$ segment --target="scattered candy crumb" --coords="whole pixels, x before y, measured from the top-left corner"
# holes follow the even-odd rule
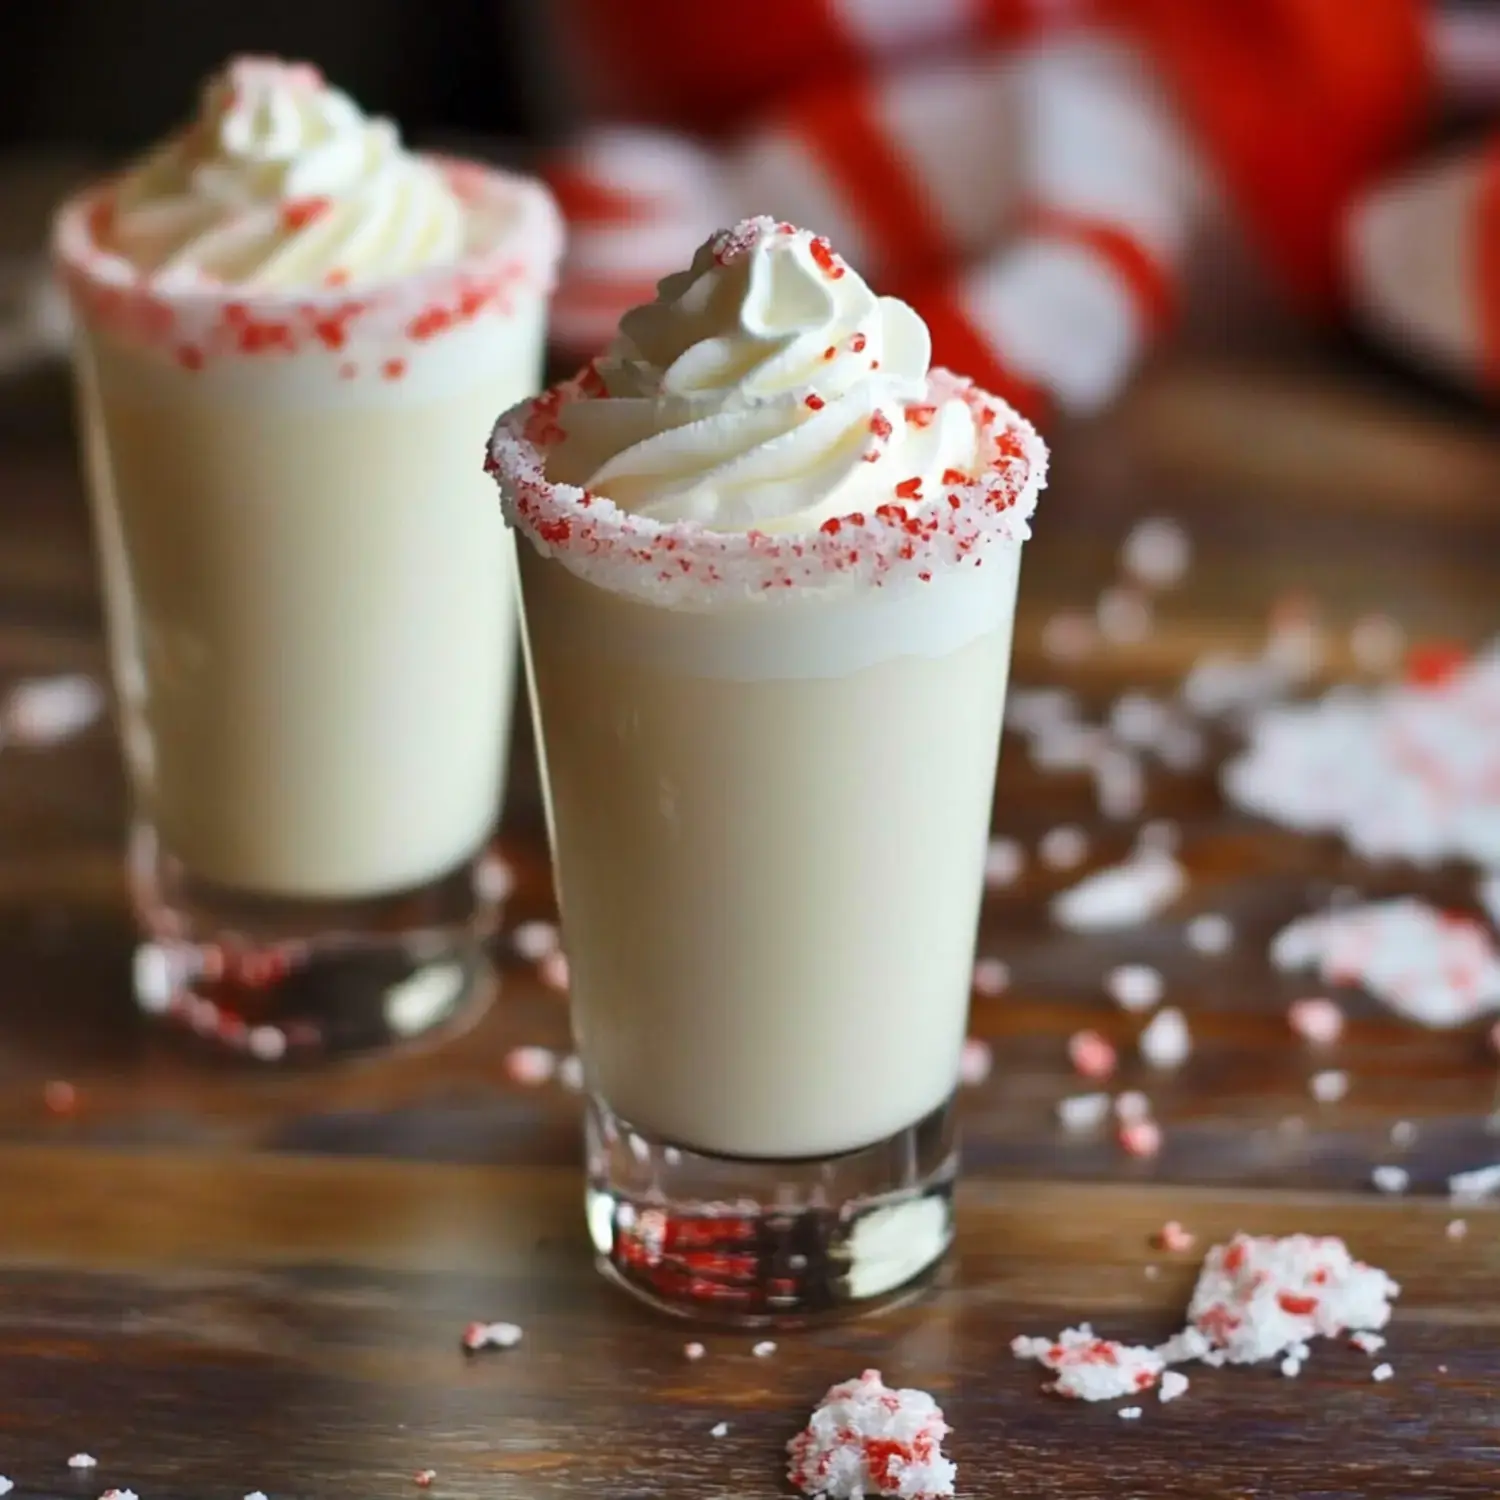
[[[1148,1010],[1160,1002],[1165,988],[1162,976],[1158,970],[1144,964],[1126,964],[1115,967],[1106,977],[1105,988],[1111,999],[1123,1010],[1134,1013]]]
[[[1370,1355],[1374,1355],[1384,1348],[1387,1341],[1382,1335],[1368,1331],[1357,1331],[1352,1333],[1348,1341],[1351,1347]]]
[[[1080,1133],[1096,1129],[1104,1123],[1110,1112],[1110,1095],[1104,1091],[1067,1096],[1057,1102],[1056,1113],[1060,1123],[1067,1131]]]
[[[432,1469],[422,1469],[415,1474],[413,1481],[416,1486],[423,1489],[430,1488],[437,1476],[436,1471]]]
[[[1182,1252],[1191,1249],[1196,1242],[1196,1236],[1187,1230],[1176,1220],[1166,1221],[1152,1238],[1152,1245],[1169,1252]]]
[[[720,1421],[710,1429],[710,1435],[716,1439],[726,1437],[729,1431],[729,1424],[724,1421]]]
[[[1117,1412],[1117,1416],[1122,1420],[1138,1420],[1142,1415],[1142,1408],[1138,1406],[1120,1408]]]
[[[62,1080],[51,1080],[44,1086],[43,1095],[44,1106],[51,1113],[61,1116],[71,1115],[75,1112],[77,1105],[77,1090],[73,1084]]]
[[[1096,1030],[1084,1029],[1071,1034],[1067,1046],[1069,1059],[1073,1067],[1081,1076],[1096,1080],[1102,1080],[1112,1076],[1117,1064],[1117,1053],[1112,1043]]]
[[[1500,1163],[1451,1175],[1447,1184],[1451,1202],[1463,1204],[1471,1204],[1486,1201],[1500,1193]]]
[[[992,997],[1002,993],[1008,988],[1010,981],[1010,972],[1008,967],[1002,960],[992,957],[982,957],[975,961],[972,978],[972,986],[975,992],[983,996]]]
[[[766,1358],[775,1353],[777,1346],[775,1342],[770,1340],[759,1341],[754,1345],[751,1352],[756,1358]]]
[[[1371,1182],[1380,1193],[1397,1195],[1405,1192],[1410,1182],[1410,1174],[1406,1169],[1396,1165],[1377,1165],[1371,1173]]]
[[[560,932],[555,923],[543,920],[531,920],[519,924],[511,934],[512,946],[518,955],[530,962],[537,963],[558,950],[560,945]]]
[[[509,1322],[488,1323],[475,1321],[467,1325],[462,1341],[465,1351],[476,1352],[491,1348],[508,1349],[515,1347],[522,1341],[523,1331],[520,1326]]]
[[[1066,929],[1083,932],[1104,931],[1144,924],[1170,906],[1181,894],[1186,884],[1185,872],[1170,855],[1142,849],[1118,865],[1099,870],[1053,898],[1049,909],[1054,920]]]
[[[575,1054],[568,1054],[561,1059],[557,1066],[557,1080],[564,1088],[572,1092],[580,1092],[584,1084],[584,1073],[581,1058]]]
[[[97,1466],[97,1458],[85,1452],[73,1454],[67,1461],[67,1467],[77,1470],[91,1469]]]
[[[1042,862],[1050,868],[1060,870],[1075,868],[1087,858],[1089,845],[1087,837],[1081,828],[1074,825],[1059,825],[1047,831],[1038,843],[1038,855]]]
[[[1152,517],[1138,521],[1127,536],[1121,549],[1120,564],[1125,573],[1142,585],[1156,589],[1169,588],[1178,583],[1187,572],[1191,558],[1191,544],[1187,533],[1179,523],[1168,518]]]
[[[702,1359],[706,1353],[705,1346],[700,1342],[694,1341],[686,1344],[683,1350],[684,1356],[690,1361],[697,1361]]]
[[[1374,1368],[1371,1372],[1371,1380],[1379,1383],[1390,1380],[1394,1374],[1393,1367],[1388,1363],[1382,1363]]]
[[[1334,1001],[1325,997],[1310,997],[1294,1001],[1287,1010],[1288,1023],[1293,1032],[1307,1042],[1317,1045],[1328,1045],[1338,1040],[1344,1028],[1344,1012]]]
[[[1347,1095],[1349,1087],[1349,1074],[1341,1070],[1324,1070],[1313,1075],[1309,1082],[1309,1088],[1313,1098],[1320,1103],[1337,1103]]]
[[[960,1083],[968,1087],[975,1087],[984,1083],[990,1075],[993,1065],[993,1050],[990,1043],[982,1039],[970,1037],[965,1039],[960,1055],[959,1072]]]
[[[1445,1232],[1448,1239],[1455,1241],[1461,1240],[1467,1235],[1468,1227],[1466,1220],[1460,1218],[1452,1220],[1446,1225]]]
[[[1192,949],[1207,956],[1216,956],[1227,952],[1233,944],[1234,930],[1228,918],[1218,913],[1203,913],[1191,919],[1184,929],[1185,940]]]
[[[570,981],[570,972],[566,955],[559,950],[545,955],[538,963],[538,976],[542,983],[555,990],[564,992],[568,990]]]
[[[1160,1152],[1163,1138],[1161,1128],[1154,1120],[1148,1118],[1127,1122],[1121,1125],[1118,1132],[1119,1143],[1129,1155],[1139,1158],[1153,1158]]]
[[[988,885],[998,888],[1014,884],[1024,870],[1025,858],[1023,846],[1016,839],[995,837],[990,840],[986,851],[985,878]]]
[[[1151,1115],[1151,1105],[1149,1097],[1139,1090],[1127,1090],[1120,1093],[1114,1100],[1114,1110],[1117,1120],[1127,1123],[1148,1119]]]
[[[1141,1034],[1138,1044],[1141,1058],[1154,1068],[1171,1069],[1181,1066],[1191,1054],[1192,1046],[1191,1034],[1183,1013],[1175,1007],[1165,1007],[1156,1014]]]
[[[557,1065],[557,1056],[551,1049],[533,1045],[513,1047],[505,1056],[505,1068],[508,1076],[514,1081],[524,1086],[539,1086],[548,1082],[555,1076]]]
[[[1189,1387],[1189,1378],[1177,1370],[1166,1370],[1161,1377],[1159,1384],[1159,1401],[1163,1404],[1173,1401],[1185,1393]]]

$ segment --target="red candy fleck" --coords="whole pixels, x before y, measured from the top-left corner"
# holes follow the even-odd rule
[[[1435,688],[1446,685],[1468,660],[1468,652],[1461,646],[1451,643],[1429,642],[1414,644],[1408,652],[1405,672],[1406,680],[1414,686]]]
[[[183,369],[194,372],[202,370],[204,362],[204,357],[202,352],[199,348],[189,345],[182,345],[176,352],[177,361]]]
[[[814,237],[810,244],[810,254],[815,263],[829,279],[840,279],[845,273],[845,267],[837,261],[827,239],[822,237]]]
[[[381,367],[382,376],[389,380],[398,380],[406,373],[407,367],[406,360],[399,358],[394,358],[385,361]]]
[[[815,411],[823,409],[826,403],[823,398],[815,393],[810,393],[804,398],[804,403],[810,410]]]
[[[835,346],[830,345],[825,350],[823,356],[825,361],[832,361],[836,356],[837,351]]]
[[[830,518],[820,525],[820,532],[831,536],[839,534],[841,530],[841,521],[837,518]]]
[[[1287,1313],[1294,1316],[1311,1316],[1318,1306],[1318,1300],[1312,1296],[1299,1295],[1288,1292],[1281,1292],[1277,1298],[1278,1305]]]
[[[933,405],[915,405],[907,408],[905,414],[908,423],[923,429],[930,424],[935,417],[937,408]]]
[[[850,344],[851,350],[855,353],[859,353],[863,352],[867,345],[867,337],[862,333],[855,333],[851,339]]]
[[[331,200],[325,196],[311,196],[287,201],[281,208],[280,219],[283,229],[289,233],[299,232],[331,209]]]
[[[942,482],[945,486],[966,483],[969,477],[964,471],[950,466],[943,471]]]
[[[869,423],[869,429],[874,436],[881,441],[888,440],[893,432],[892,424],[883,412],[877,411],[872,416]]]
[[[894,492],[899,498],[913,500],[920,498],[922,483],[920,476],[913,476],[896,484]]]
[[[323,279],[325,287],[336,288],[346,285],[350,278],[350,273],[346,268],[336,267],[327,272]]]

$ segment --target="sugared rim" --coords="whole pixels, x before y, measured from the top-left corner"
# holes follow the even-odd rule
[[[588,399],[590,368],[501,415],[491,435],[486,468],[498,482],[505,518],[544,556],[553,557],[576,576],[621,595],[666,608],[707,609],[729,601],[795,598],[812,591],[927,583],[943,570],[979,566],[994,546],[1017,547],[1030,536],[1029,521],[1046,480],[1047,449],[1036,429],[1004,401],[941,368],[930,372],[925,398],[906,409],[921,412],[942,401],[961,398],[974,415],[989,463],[977,476],[946,475],[941,495],[914,507],[895,501],[826,521],[813,533],[718,532],[691,522],[664,523],[623,511],[608,499],[545,477],[546,454],[559,437],[558,413],[570,399]]]
[[[435,264],[388,280],[353,286],[326,285],[261,292],[212,282],[164,286],[121,256],[100,246],[100,228],[114,198],[115,179],[89,187],[66,201],[55,216],[52,255],[75,307],[129,335],[173,348],[189,368],[216,354],[290,353],[307,344],[338,351],[352,341],[426,341],[492,307],[507,308],[510,295],[522,287],[544,296],[552,290],[563,245],[562,217],[549,191],[538,181],[481,163],[433,155],[433,160],[465,205],[502,207],[514,216],[492,243],[456,262]]]

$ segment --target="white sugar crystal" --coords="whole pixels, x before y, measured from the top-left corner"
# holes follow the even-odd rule
[[[73,738],[91,725],[101,714],[104,704],[103,690],[92,678],[79,674],[67,674],[47,678],[25,679],[15,684],[0,707],[0,733],[9,742],[28,748],[46,748]]]
[[[1165,517],[1152,517],[1137,523],[1127,536],[1121,550],[1120,563],[1125,572],[1139,583],[1149,588],[1164,589],[1177,584],[1187,572],[1191,558],[1191,544],[1187,533],[1178,522]]]
[[[1381,1193],[1396,1195],[1404,1193],[1409,1186],[1410,1174],[1406,1169],[1396,1165],[1379,1165],[1374,1168],[1371,1174],[1372,1185]]]
[[[1146,1011],[1158,1004],[1164,992],[1164,981],[1159,971],[1144,964],[1119,965],[1106,976],[1105,989],[1115,1004],[1127,1012],[1136,1013]]]
[[[1232,946],[1234,938],[1234,927],[1224,915],[1216,913],[1204,913],[1191,919],[1185,926],[1184,935],[1187,944],[1197,952],[1210,956],[1221,955]]]
[[[1038,845],[1038,854],[1044,864],[1055,869],[1071,869],[1083,862],[1088,853],[1088,840],[1083,830],[1073,825],[1058,825],[1044,834]]]
[[[1394,1374],[1393,1367],[1388,1363],[1382,1363],[1374,1368],[1371,1372],[1371,1379],[1378,1383],[1390,1380]]]
[[[1309,1082],[1309,1089],[1314,1099],[1321,1103],[1337,1103],[1346,1096],[1349,1086],[1349,1075],[1344,1070],[1323,1070],[1313,1075]]]
[[[1159,1401],[1164,1404],[1173,1401],[1185,1393],[1189,1386],[1189,1378],[1175,1370],[1167,1370],[1161,1377],[1159,1384]]]
[[[1117,1120],[1124,1125],[1137,1124],[1151,1118],[1151,1106],[1149,1098],[1144,1092],[1137,1090],[1126,1090],[1117,1095],[1114,1101],[1114,1112]]]
[[[1142,1058],[1153,1067],[1170,1069],[1180,1066],[1190,1054],[1192,1045],[1190,1031],[1183,1013],[1175,1007],[1166,1007],[1159,1011],[1141,1034],[1138,1045]]]
[[[1142,1408],[1138,1406],[1120,1408],[1116,1415],[1123,1420],[1138,1420],[1142,1415]]]
[[[1150,600],[1136,589],[1120,586],[1112,586],[1102,591],[1098,599],[1095,613],[1099,632],[1107,640],[1121,645],[1138,644],[1148,638],[1154,625]]]
[[[1390,1320],[1390,1301],[1400,1289],[1385,1273],[1353,1259],[1339,1238],[1294,1235],[1279,1239],[1242,1234],[1208,1252],[1189,1306],[1188,1320],[1232,1363],[1260,1362],[1288,1352],[1302,1358],[1298,1347],[1314,1336],[1334,1337],[1347,1330],[1378,1330]]]
[[[729,1431],[729,1424],[724,1421],[720,1421],[710,1429],[710,1435],[716,1439],[725,1437]]]
[[[67,1467],[77,1470],[91,1469],[97,1466],[97,1459],[86,1452],[81,1452],[73,1454],[67,1461]]]
[[[1326,983],[1358,982],[1394,1011],[1408,1019],[1436,1029],[1460,1025],[1500,1006],[1500,957],[1489,934],[1475,921],[1443,912],[1415,898],[1407,897],[1335,910],[1294,921],[1277,934],[1271,946],[1272,962],[1283,970],[1315,968]]]
[[[770,1340],[765,1340],[757,1343],[752,1347],[752,1354],[757,1358],[766,1358],[776,1352],[777,1346],[775,1342]]]
[[[892,1390],[884,1385],[878,1371],[868,1369],[857,1379],[832,1386],[812,1415],[807,1428],[788,1443],[788,1478],[805,1493],[837,1500],[862,1500],[873,1496],[922,1497],[952,1496],[957,1466],[942,1455],[941,1442],[950,1430],[939,1408],[928,1393],[914,1389]]]
[[[555,923],[542,920],[531,920],[518,925],[511,935],[512,945],[518,955],[530,962],[538,963],[560,950],[560,932]]]
[[[1181,895],[1187,881],[1182,868],[1170,856],[1151,852],[1138,852],[1121,864],[1100,870],[1055,897],[1049,906],[1052,916],[1060,925],[1074,931],[1100,931],[1143,924],[1167,908]]]
[[[1023,846],[1015,838],[991,838],[986,850],[985,873],[986,884],[995,887],[1002,887],[1014,884],[1024,870],[1025,858]]]
[[[1500,1163],[1451,1175],[1447,1183],[1450,1200],[1456,1203],[1469,1204],[1483,1202],[1500,1194]]]
[[[1105,1092],[1094,1092],[1068,1096],[1060,1100],[1056,1107],[1057,1117],[1063,1128],[1071,1132],[1083,1132],[1096,1129],[1107,1119],[1110,1111],[1110,1095]]]

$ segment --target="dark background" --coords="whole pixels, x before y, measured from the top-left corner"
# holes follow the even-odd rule
[[[550,0],[266,0],[222,5],[209,0],[5,0],[0,5],[0,151],[23,145],[70,148],[116,157],[140,149],[189,117],[198,84],[231,54],[258,51],[314,61],[367,109],[399,119],[410,138],[472,134],[544,137],[554,134],[568,104],[550,62]]]

